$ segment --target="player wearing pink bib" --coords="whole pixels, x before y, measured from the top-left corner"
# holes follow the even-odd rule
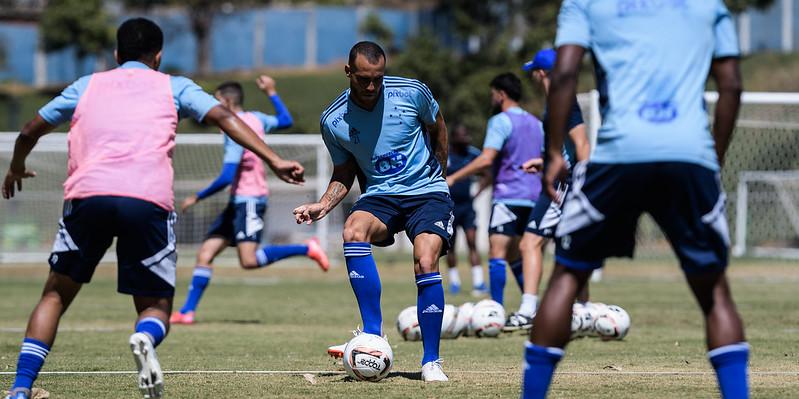
[[[228,205],[211,226],[206,239],[198,252],[196,265],[185,302],[182,308],[172,314],[170,321],[175,324],[193,324],[195,320],[195,311],[211,279],[213,261],[228,245],[237,247],[241,267],[248,269],[261,268],[288,257],[297,256],[306,256],[314,260],[325,272],[329,266],[327,256],[316,239],[297,245],[269,245],[257,248],[261,242],[268,199],[268,190],[263,162],[251,151],[246,150],[225,135],[223,165],[219,177],[203,190],[185,199],[180,209],[184,212],[199,201],[212,195],[230,186],[230,199]],[[261,138],[270,131],[290,127],[294,121],[275,90],[275,81],[269,76],[260,76],[256,82],[261,90],[269,97],[276,112],[274,116],[255,111],[244,111],[242,107],[244,98],[242,86],[237,82],[227,82],[220,85],[215,92],[216,98],[233,111]]]
[[[179,118],[188,116],[220,127],[232,139],[266,161],[280,178],[291,183],[303,182],[303,167],[296,162],[282,160],[240,119],[189,79],[170,76],[157,71],[161,61],[163,34],[157,25],[142,17],[124,22],[118,30],[116,56],[120,68],[80,78],[42,108],[34,119],[25,125],[17,139],[12,160],[2,188],[3,198],[11,198],[22,186],[22,179],[36,176],[25,165],[25,160],[39,139],[60,124],[70,122],[68,161],[63,215],[49,261],[51,268],[41,299],[31,315],[17,364],[16,377],[8,398],[26,399],[54,341],[59,321],[83,284],[89,282],[97,265],[116,236],[118,265],[118,292],[133,295],[138,319],[129,343],[139,371],[138,386],[145,398],[160,398],[163,391],[163,375],[154,349],[166,336],[174,291],[176,259],[174,224],[172,153],[175,145],[175,132]]]

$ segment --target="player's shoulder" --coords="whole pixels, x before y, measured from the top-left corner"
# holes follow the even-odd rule
[[[320,117],[320,126],[324,126],[328,124],[331,116],[337,114],[339,110],[345,107],[348,101],[348,94],[350,90],[346,89],[329,104],[322,113]]]
[[[416,79],[408,78],[397,76],[384,76],[384,85],[387,90],[396,89],[400,89],[415,92],[425,96],[431,101],[433,98],[432,92],[426,84]]]

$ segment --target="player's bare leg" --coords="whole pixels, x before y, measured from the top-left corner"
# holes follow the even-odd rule
[[[521,304],[518,311],[513,313],[509,316],[503,329],[509,332],[519,330],[526,330],[532,327],[532,322],[536,312],[538,303],[538,294],[543,268],[543,249],[547,241],[544,237],[526,231],[519,244],[522,260],[523,290]]]
[[[474,296],[483,296],[489,291],[485,283],[481,257],[477,248],[476,242],[477,240],[477,232],[476,228],[470,228],[465,231],[465,235],[468,249],[472,276],[472,285],[473,289],[472,294]]]
[[[573,303],[578,293],[586,284],[591,275],[591,271],[579,271],[556,264],[547,289],[534,320],[536,328],[532,329],[530,340],[534,345],[550,348],[564,348],[570,339],[570,327]]]
[[[382,316],[380,305],[381,285],[374,261],[371,255],[371,248],[369,243],[381,241],[387,239],[389,234],[387,226],[370,213],[362,211],[355,211],[346,220],[343,231],[344,250],[349,274],[349,279],[357,300],[363,323],[363,332],[382,336]],[[326,352],[334,358],[342,358],[346,344],[330,346]],[[356,330],[356,334],[361,332]]]
[[[446,260],[448,267],[448,281],[450,294],[456,295],[460,292],[461,286],[461,282],[458,270],[457,269],[457,255],[455,245],[457,241],[457,229],[455,229],[451,240],[453,244],[447,253]]]
[[[162,398],[164,388],[163,373],[156,353],[155,348],[164,338],[168,332],[169,326],[169,316],[172,306],[172,298],[134,296],[134,303],[138,316],[136,327],[137,332],[131,335],[129,343],[138,371],[137,381],[139,389],[144,398]]]
[[[254,242],[241,242],[237,244],[238,257],[241,267],[245,269],[256,269],[260,267],[256,255],[256,251],[258,248],[258,243]]]
[[[422,333],[424,352],[422,363],[422,379],[426,382],[442,382],[449,380],[444,372],[440,360],[439,352],[440,346],[440,333],[443,316],[444,296],[438,264],[443,245],[443,240],[440,235],[429,233],[421,233],[415,237],[413,242],[414,270],[419,291],[417,302],[417,312]]]
[[[170,323],[192,325],[195,321],[195,310],[210,280],[213,268],[213,262],[216,257],[228,247],[230,242],[226,239],[221,237],[210,237],[203,242],[197,253],[194,274],[185,303],[180,311],[173,312],[170,318]]]

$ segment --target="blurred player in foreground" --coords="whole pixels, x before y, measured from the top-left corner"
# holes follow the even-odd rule
[[[137,384],[145,398],[160,398],[163,390],[163,377],[155,349],[167,334],[174,290],[176,261],[174,225],[172,150],[179,117],[189,117],[218,126],[234,140],[263,159],[281,179],[294,184],[303,183],[303,169],[298,163],[281,159],[239,118],[190,80],[157,72],[162,57],[163,33],[156,24],[141,17],[125,21],[117,31],[116,60],[121,67],[81,78],[41,109],[36,117],[25,125],[17,139],[12,160],[2,188],[3,198],[11,198],[22,186],[22,179],[34,177],[36,173],[26,168],[25,160],[39,139],[60,124],[70,122],[68,162],[63,214],[49,261],[51,268],[41,299],[31,315],[18,361],[16,375],[9,397],[13,399],[26,399],[55,339],[59,320],[83,285],[89,282],[96,267],[116,236],[118,265],[118,292],[132,295],[138,318],[129,342],[138,369]]]
[[[522,167],[526,163],[536,159],[541,166],[541,150],[543,142],[543,133],[540,122],[536,117],[522,109],[519,104],[522,94],[521,80],[513,73],[504,73],[495,77],[490,84],[492,105],[496,114],[489,119],[482,153],[470,163],[448,177],[447,181],[451,187],[460,180],[493,166],[493,204],[489,230],[490,257],[489,262],[489,277],[491,298],[503,305],[508,261],[522,294],[522,304],[528,304],[537,300],[536,291],[528,291],[525,287],[531,287],[529,279],[523,272],[523,259],[532,255],[531,248],[519,248],[519,241],[525,230],[541,190],[540,174],[527,173]]]
[[[564,181],[567,171],[562,150],[570,106],[574,99],[579,67],[586,48],[593,52],[604,116],[595,151],[589,163],[578,163],[556,235],[557,242],[556,265],[536,318],[525,356],[523,391],[524,398],[545,398],[556,365],[562,357],[569,338],[572,303],[594,269],[602,267],[606,257],[633,255],[637,222],[643,211],[651,215],[668,238],[704,315],[708,357],[716,372],[722,398],[748,398],[747,368],[749,347],[744,338],[743,323],[737,312],[726,277],[729,242],[720,172],[735,124],[742,88],[739,69],[739,51],[733,20],[722,0],[637,3],[630,7],[622,7],[619,2],[607,0],[565,0],[561,8],[558,23],[556,65],[550,76],[548,166],[544,184],[551,198],[557,198],[557,184]],[[712,131],[709,126],[703,95],[709,71],[720,91]]]
[[[452,245],[447,255],[449,290],[451,294],[459,294],[461,286],[461,281],[457,266],[457,254],[455,249],[457,233],[459,226],[465,235],[471,265],[472,285],[472,295],[477,296],[485,295],[488,291],[484,281],[483,269],[480,256],[476,246],[477,237],[475,220],[476,216],[473,204],[475,196],[471,192],[471,180],[463,180],[450,187],[450,192],[454,205],[454,215]],[[464,125],[459,124],[451,131],[447,168],[447,174],[450,175],[460,169],[480,155],[480,150],[471,145],[471,136]],[[488,178],[484,176],[480,182],[480,187],[477,194],[488,184]]]
[[[445,179],[448,151],[446,126],[438,105],[427,86],[416,80],[385,75],[386,59],[383,49],[373,42],[359,42],[351,50],[345,71],[351,85],[326,109],[321,118],[322,136],[332,158],[334,169],[327,191],[318,202],[300,206],[293,210],[298,223],[311,223],[327,215],[348,193],[356,177],[360,176],[363,193],[354,206],[345,223],[343,234],[345,256],[349,278],[359,306],[365,333],[382,336],[381,283],[370,245],[387,246],[392,244],[396,233],[404,230],[413,244],[414,269],[416,277],[418,317],[423,337],[422,379],[427,382],[448,380],[440,364],[439,347],[444,305],[442,278],[438,270],[439,259],[449,248],[452,233],[453,205]],[[338,358],[343,355],[344,345],[337,345],[327,351]]]
[[[174,324],[194,324],[195,312],[201,298],[211,279],[213,260],[228,246],[236,246],[241,267],[248,269],[262,268],[280,260],[294,256],[307,256],[317,262],[322,270],[327,271],[329,264],[326,254],[315,238],[302,245],[269,245],[259,248],[264,227],[264,217],[268,203],[268,190],[264,165],[255,153],[245,149],[225,135],[223,165],[219,176],[206,188],[184,200],[180,211],[185,212],[199,201],[209,197],[230,185],[230,199],[227,206],[211,226],[206,239],[197,254],[196,264],[185,303],[181,309],[172,314],[170,322]],[[293,122],[290,114],[277,93],[274,80],[268,76],[260,76],[255,83],[268,96],[276,112],[275,116],[256,111],[243,111],[244,94],[242,86],[237,82],[227,82],[220,85],[215,92],[215,97],[249,126],[261,138],[272,130],[289,128]]]

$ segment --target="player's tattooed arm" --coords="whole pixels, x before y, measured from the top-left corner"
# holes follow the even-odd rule
[[[448,157],[448,134],[446,124],[442,114],[441,114],[440,110],[436,116],[436,121],[434,124],[426,125],[427,131],[429,132],[433,146],[434,155],[442,167],[442,176],[446,178],[446,174]]]
[[[731,140],[737,117],[740,106],[740,97],[743,90],[743,86],[740,71],[738,58],[734,57],[729,57],[714,60],[711,67],[711,74],[715,81],[718,89],[719,96],[715,111],[715,115],[713,128],[713,132],[719,164],[723,166],[725,155]]]
[[[357,165],[351,157],[348,161],[340,165],[335,165],[332,176],[327,189],[318,202],[301,205],[292,211],[298,224],[305,223],[310,224],[315,221],[322,219],[346,197],[355,181],[358,169]]]
[[[39,138],[53,131],[55,127],[46,121],[37,114],[34,119],[29,122],[24,126],[16,140],[10,167],[5,177],[2,188],[2,198],[9,199],[15,195],[15,190],[22,191],[22,179],[34,177],[37,176],[35,172],[26,168],[25,162],[27,157],[37,143]]]

